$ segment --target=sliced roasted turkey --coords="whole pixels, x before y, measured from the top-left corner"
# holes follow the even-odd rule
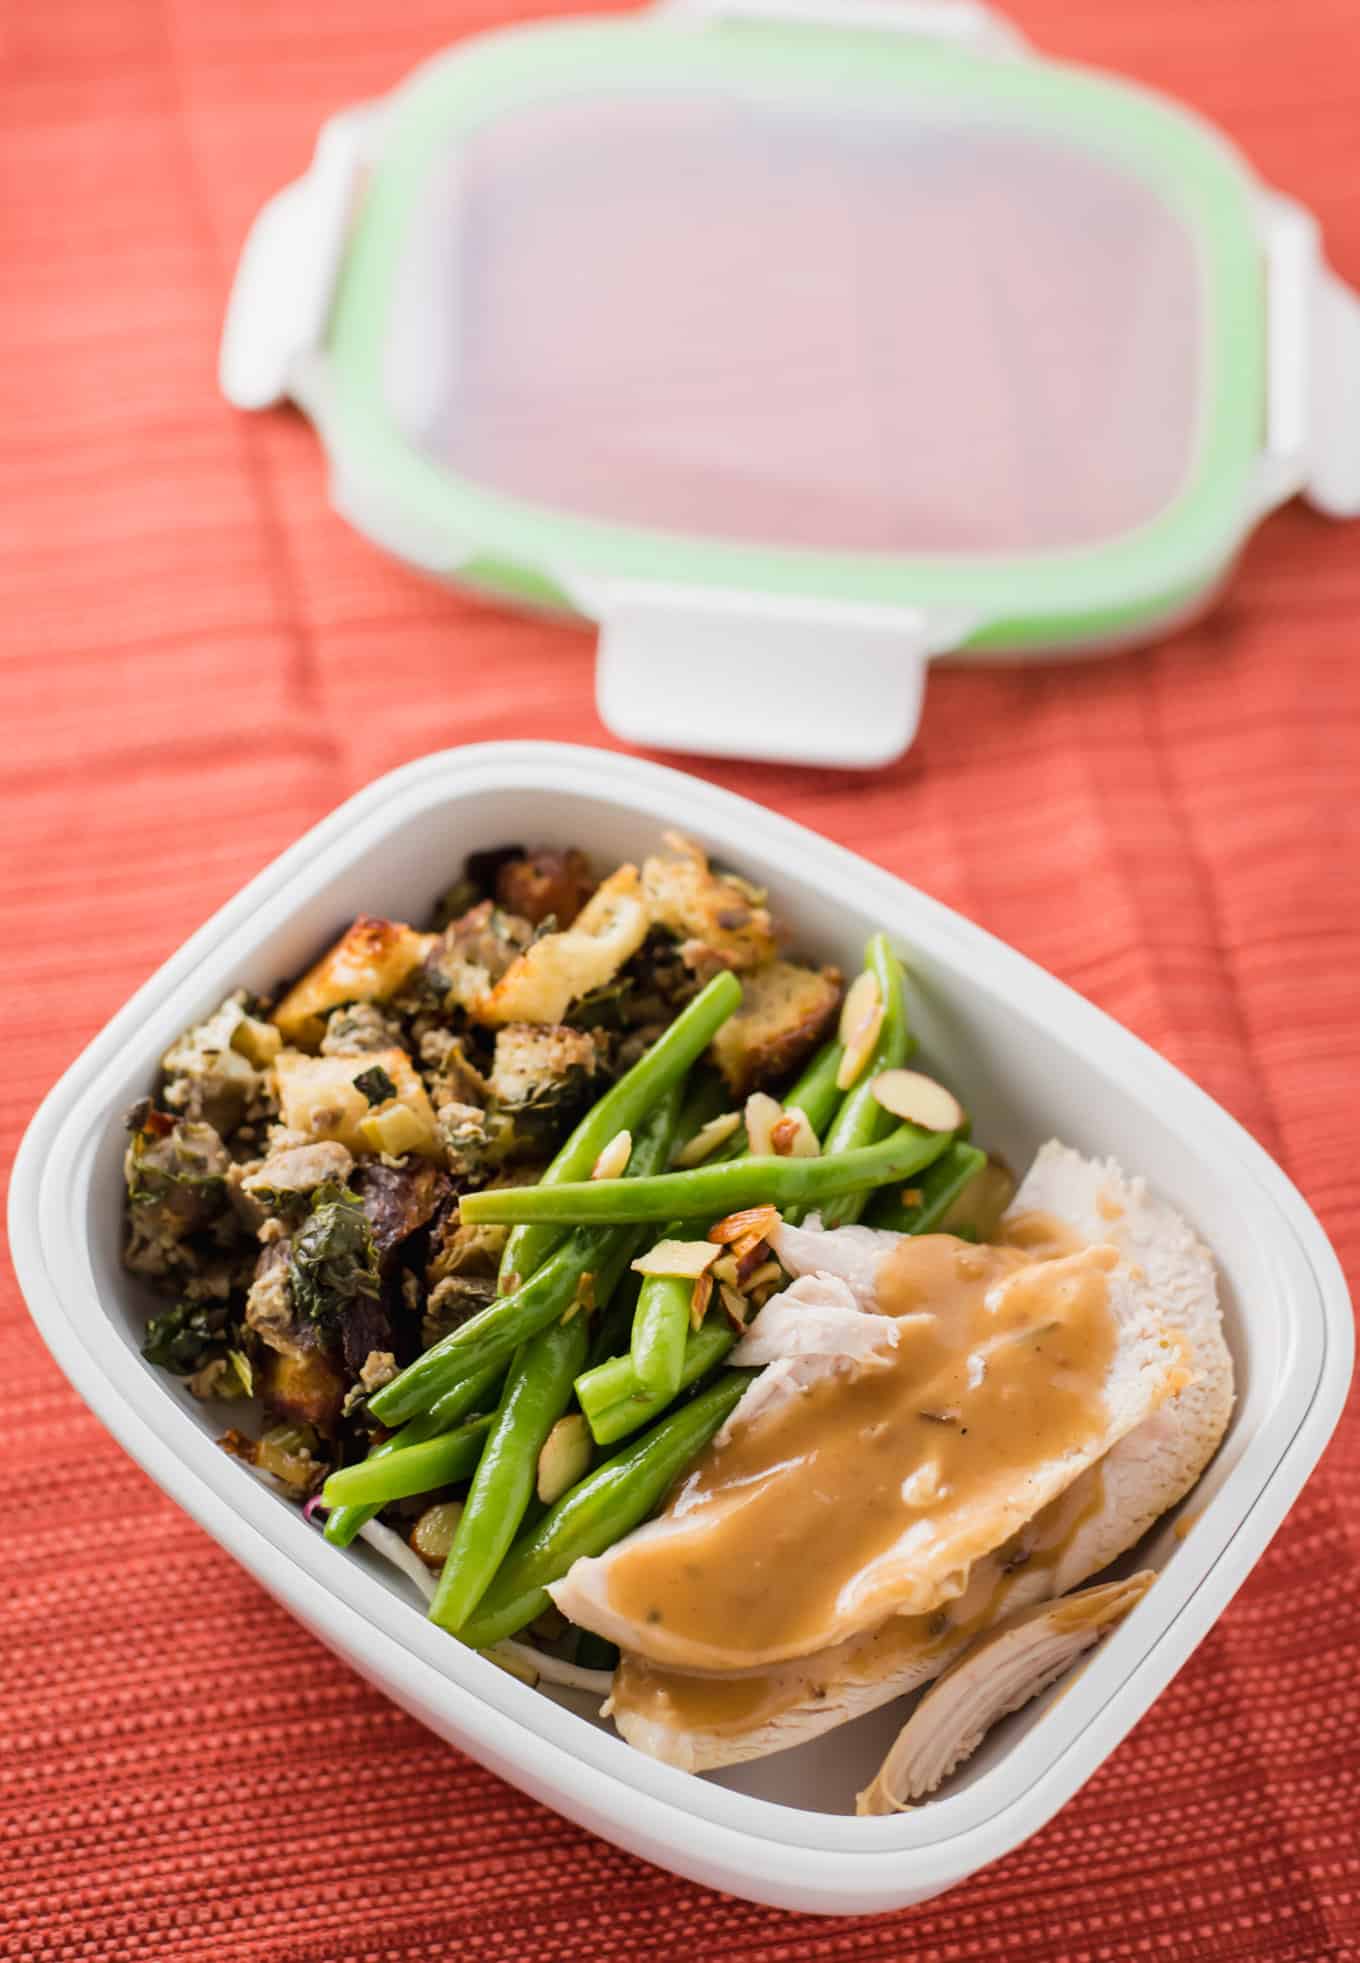
[[[969,1246],[944,1235],[900,1240],[879,1288],[890,1314],[860,1311],[847,1289],[810,1275],[761,1312],[735,1356],[768,1364],[715,1442],[678,1488],[662,1515],[597,1558],[579,1561],[552,1593],[570,1619],[668,1667],[709,1673],[768,1667],[873,1629],[892,1613],[931,1614],[963,1592],[974,1564],[997,1548],[1143,1420],[1185,1379],[1184,1351],[1136,1269],[1108,1245],[1077,1246],[1039,1262],[1027,1248]]]
[[[1156,1577],[1147,1569],[1125,1580],[1102,1584],[1013,1613],[968,1646],[922,1698],[903,1727],[870,1786],[858,1795],[857,1810],[861,1815],[890,1813],[929,1795],[976,1750],[992,1726],[1039,1695],[1129,1613]]]
[[[1059,1218],[1080,1240],[1112,1242],[1143,1274],[1183,1336],[1190,1370],[1183,1386],[1008,1541],[974,1566],[964,1595],[932,1615],[893,1615],[876,1629],[728,1687],[719,1697],[703,1678],[662,1668],[626,1650],[614,1681],[613,1714],[620,1733],[641,1750],[686,1770],[699,1771],[760,1757],[803,1743],[918,1688],[948,1668],[974,1632],[1029,1604],[1063,1594],[1116,1560],[1191,1489],[1218,1447],[1233,1405],[1233,1371],[1223,1337],[1212,1258],[1179,1214],[1111,1162],[1092,1161],[1054,1142],[1041,1150],[1007,1218],[1043,1213]],[[780,1257],[793,1271],[835,1276],[871,1311],[876,1266],[896,1238],[853,1227],[822,1234],[812,1228],[780,1230]]]

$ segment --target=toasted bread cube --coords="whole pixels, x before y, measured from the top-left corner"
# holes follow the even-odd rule
[[[365,1130],[370,1119],[401,1108],[412,1120],[401,1125],[402,1150],[440,1161],[443,1155],[433,1111],[426,1091],[405,1050],[395,1049],[352,1056],[309,1056],[295,1050],[282,1050],[275,1065],[282,1123],[287,1129],[311,1140],[334,1139],[356,1155],[373,1151]],[[396,1096],[375,1108],[353,1079],[379,1065],[396,1086]]]
[[[384,1001],[394,996],[438,939],[400,923],[362,915],[285,996],[271,1018],[288,1044],[315,1052],[325,1032],[325,1018],[331,1010],[350,1003]]]
[[[676,835],[667,835],[674,856],[653,855],[645,861],[642,873],[643,891],[652,922],[671,931],[683,941],[705,950],[720,964],[742,973],[755,970],[774,956],[776,947],[771,914],[746,881],[711,871],[707,856],[697,844]]]
[[[755,1087],[778,1082],[787,1077],[828,1033],[834,1021],[841,996],[840,975],[833,969],[815,970],[790,961],[776,960],[765,964],[745,979],[742,1004],[718,1031],[709,1053],[735,1096],[743,1097]]]
[[[611,980],[643,943],[650,923],[636,866],[626,863],[600,885],[568,931],[544,935],[515,959],[500,980],[472,1009],[478,1020],[493,1027],[510,1023],[559,1024],[571,1003]]]

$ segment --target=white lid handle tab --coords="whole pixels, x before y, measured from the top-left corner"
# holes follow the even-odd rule
[[[1312,322],[1312,392],[1309,432],[1309,471],[1306,493],[1309,502],[1329,516],[1344,518],[1360,517],[1360,296],[1325,265],[1319,277]]]
[[[1318,511],[1338,519],[1360,517],[1360,296],[1325,262],[1318,219],[1295,201],[1269,190],[1258,197],[1257,215],[1267,275],[1268,362],[1266,436],[1258,474],[1257,517],[1299,492]]]
[[[231,291],[219,354],[219,384],[224,395],[237,409],[258,410],[275,406],[293,393],[300,364],[322,344],[348,236],[359,177],[375,143],[380,107],[369,103],[332,117],[322,128],[307,172],[275,195],[258,214],[246,240]]]
[[[919,725],[926,663],[931,655],[959,645],[980,623],[894,607],[879,608],[724,591],[610,583],[608,591],[579,593],[600,622],[596,705],[611,732],[639,747],[868,770],[893,762],[910,746]]]

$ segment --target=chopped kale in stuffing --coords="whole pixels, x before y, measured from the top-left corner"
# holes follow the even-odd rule
[[[295,1311],[318,1322],[336,1321],[361,1298],[376,1299],[380,1292],[378,1252],[371,1227],[358,1195],[328,1183],[317,1190],[309,1216],[292,1241],[289,1256],[289,1283]]]
[[[150,1318],[147,1324],[141,1353],[150,1362],[180,1376],[192,1376],[208,1363],[225,1354],[233,1333],[231,1313],[227,1305],[182,1302]]]
[[[494,1301],[506,1229],[462,1225],[458,1197],[493,1184],[535,1182],[585,1112],[722,966],[739,970],[757,1007],[773,987],[771,926],[762,895],[679,841],[668,855],[613,869],[602,893],[589,858],[576,848],[511,845],[471,854],[423,934],[415,925],[364,916],[307,973],[327,983],[303,1013],[282,1013],[302,983],[281,987],[276,1004],[237,990],[165,1050],[155,1091],[131,1112],[125,1162],[125,1264],[162,1298],[146,1325],[142,1354],[202,1399],[254,1399],[268,1428],[257,1442],[233,1431],[223,1443],[303,1497],[379,1436],[367,1400],[419,1353]],[[742,1072],[723,1054],[729,1084],[742,1074],[763,1083],[824,1026],[826,987],[769,1030],[761,1023]],[[512,970],[521,976],[539,960],[549,981],[489,999]],[[429,1099],[415,1142],[384,1122]],[[281,1090],[316,1079],[314,1096],[280,1097]],[[805,993],[819,977],[799,974]]]

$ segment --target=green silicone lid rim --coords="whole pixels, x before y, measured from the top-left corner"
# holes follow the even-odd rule
[[[389,513],[407,514],[419,534],[449,536],[451,576],[467,561],[501,568],[503,588],[565,599],[575,576],[656,581],[899,606],[965,608],[987,624],[974,642],[1069,637],[1088,616],[1117,633],[1214,577],[1247,530],[1265,414],[1264,275],[1254,222],[1251,178],[1223,139],[1188,113],[1132,85],[1039,59],[978,59],[922,37],[768,23],[689,27],[646,15],[505,30],[463,45],[420,69],[385,106],[387,119],[338,286],[327,334],[317,419],[346,474],[366,480]],[[687,84],[734,86],[768,96],[921,98],[921,106],[970,104],[1043,125],[1140,176],[1188,224],[1197,240],[1205,305],[1207,386],[1192,466],[1181,491],[1154,519],[1095,547],[1023,555],[904,555],[784,550],[596,520],[499,493],[430,462],[404,440],[385,411],[382,383],[384,333],[404,231],[421,193],[427,165],[448,139],[536,99],[608,88],[673,90]]]

